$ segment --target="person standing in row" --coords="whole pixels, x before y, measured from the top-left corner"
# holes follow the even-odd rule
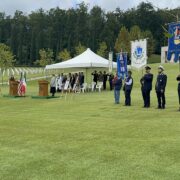
[[[91,74],[93,77],[93,81],[95,84],[94,89],[96,89],[96,87],[98,79],[98,74],[96,70]]]
[[[114,90],[113,89],[113,83],[114,75],[111,73],[109,76],[109,80],[108,78],[109,81],[110,91]]]
[[[145,74],[141,79],[140,81],[141,85],[141,89],[144,102],[144,108],[149,108],[150,106],[150,93],[152,89],[153,76],[154,75],[150,73],[151,69],[149,66],[146,66],[145,69],[146,73]]]
[[[103,83],[103,79],[104,79],[102,71],[100,71],[98,77],[98,81],[102,83]]]
[[[53,73],[50,83],[50,92],[52,95],[53,98],[56,92],[56,78],[54,74]]]
[[[124,89],[123,87],[125,94],[125,106],[131,106],[131,93],[133,85],[133,83],[132,72],[130,71],[128,71],[128,75],[126,79],[125,78]]]
[[[104,71],[103,76],[103,89],[106,90],[106,86],[108,74],[107,76],[106,71]]]
[[[178,85],[178,90],[179,102],[179,112],[180,110],[180,73],[177,77]]]
[[[115,104],[119,104],[120,102],[120,91],[122,87],[122,78],[120,77],[118,77],[117,73],[115,77],[113,80],[114,88],[114,92]]]
[[[159,66],[158,69],[158,74],[155,88],[157,96],[158,104],[158,109],[165,109],[166,101],[165,94],[165,90],[167,82],[167,75],[164,74],[164,70],[163,66]]]
[[[62,75],[59,74],[56,81],[57,81],[57,89],[56,87],[57,91],[57,92],[61,92],[62,91],[62,87],[63,83],[62,84],[63,80],[63,73],[60,74]]]
[[[80,73],[79,74],[79,80],[80,86],[82,89],[84,82],[84,73],[82,72]]]

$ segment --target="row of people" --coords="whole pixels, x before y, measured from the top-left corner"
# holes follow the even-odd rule
[[[113,78],[114,90],[115,104],[119,104],[120,95],[120,91],[123,85],[123,89],[125,93],[125,106],[131,106],[131,92],[133,87],[133,83],[132,72],[130,71],[128,71],[128,75],[124,82],[124,87],[122,78],[117,76],[117,73],[116,75],[114,79]],[[164,72],[164,70],[163,66],[159,66],[158,69],[158,74],[155,86],[155,89],[157,97],[158,105],[158,109],[165,109],[166,102],[165,93],[167,81],[167,76]],[[150,106],[150,94],[152,90],[153,75],[151,72],[151,67],[147,66],[145,68],[145,73],[141,79],[140,78],[141,90],[144,103],[144,108],[149,108]],[[178,83],[178,87],[179,105],[180,103],[180,74],[177,78]]]
[[[73,89],[75,86],[81,88],[84,82],[84,76],[83,72],[79,72],[79,73],[72,74],[70,73],[67,75],[62,74],[64,73],[59,74],[57,77],[53,74],[51,79],[50,86],[50,94],[51,92],[52,96],[54,96],[56,92],[60,92],[64,90],[65,85],[68,80],[69,84],[69,89]]]
[[[96,70],[92,73],[91,74],[93,77],[93,82],[97,85],[98,82],[102,82],[103,84],[103,88],[105,91],[107,87],[106,84],[107,86],[107,81],[109,81],[110,90],[113,90],[113,82],[112,84],[114,77],[115,76],[111,73],[109,74],[105,72],[107,71],[101,72],[103,71],[99,71],[99,74]]]

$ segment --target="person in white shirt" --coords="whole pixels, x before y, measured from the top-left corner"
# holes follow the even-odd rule
[[[56,86],[57,92],[61,92],[62,91],[62,87],[63,83],[62,84],[63,78],[63,72],[62,74],[58,76],[56,82]]]
[[[130,71],[128,71],[128,75],[126,79],[125,78],[124,88],[123,89],[125,93],[125,106],[131,106],[131,93],[133,85],[133,83],[132,72]]]
[[[54,74],[53,73],[50,83],[50,92],[52,95],[53,98],[56,92],[56,78]]]

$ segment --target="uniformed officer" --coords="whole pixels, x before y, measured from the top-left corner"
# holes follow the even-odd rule
[[[150,106],[150,93],[152,89],[153,76],[154,75],[150,73],[151,69],[149,66],[146,66],[145,69],[146,73],[144,75],[141,79],[140,81],[141,85],[141,89],[144,102],[144,108],[149,108]]]
[[[165,94],[165,90],[167,82],[167,75],[164,74],[164,70],[163,66],[159,66],[158,69],[158,74],[155,88],[157,96],[158,104],[158,109],[165,109],[166,101]]]
[[[123,89],[125,93],[125,106],[131,106],[131,93],[133,85],[133,83],[132,72],[130,71],[128,71],[128,75],[126,79],[125,78],[124,88]]]
[[[178,85],[178,90],[179,102],[179,112],[180,110],[180,73],[177,77]]]

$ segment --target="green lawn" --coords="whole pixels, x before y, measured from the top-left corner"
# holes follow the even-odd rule
[[[148,63],[151,63],[149,64],[154,63],[160,63],[161,61],[161,55],[153,54],[148,58]]]
[[[139,80],[142,72],[133,72],[135,84],[132,95],[132,107],[123,107],[124,97],[123,92],[121,92],[121,105],[115,105],[113,99],[113,92],[94,93],[84,94],[68,95],[66,100],[63,98],[47,100],[40,100],[28,98],[13,99],[0,97],[0,179],[5,180],[57,180],[97,180],[122,180],[180,180],[180,112],[177,112],[178,105],[177,96],[177,83],[175,79],[178,73],[178,65],[169,65],[164,66],[167,70],[168,79],[167,98],[167,110],[156,110],[157,103],[154,89],[152,92],[152,107],[149,109],[142,109],[142,99],[139,84]],[[28,95],[36,95],[38,90],[37,82],[31,82],[28,86]],[[5,95],[8,91],[8,87],[3,87],[1,92]],[[156,71],[157,64],[153,64],[153,69],[155,75]]]

